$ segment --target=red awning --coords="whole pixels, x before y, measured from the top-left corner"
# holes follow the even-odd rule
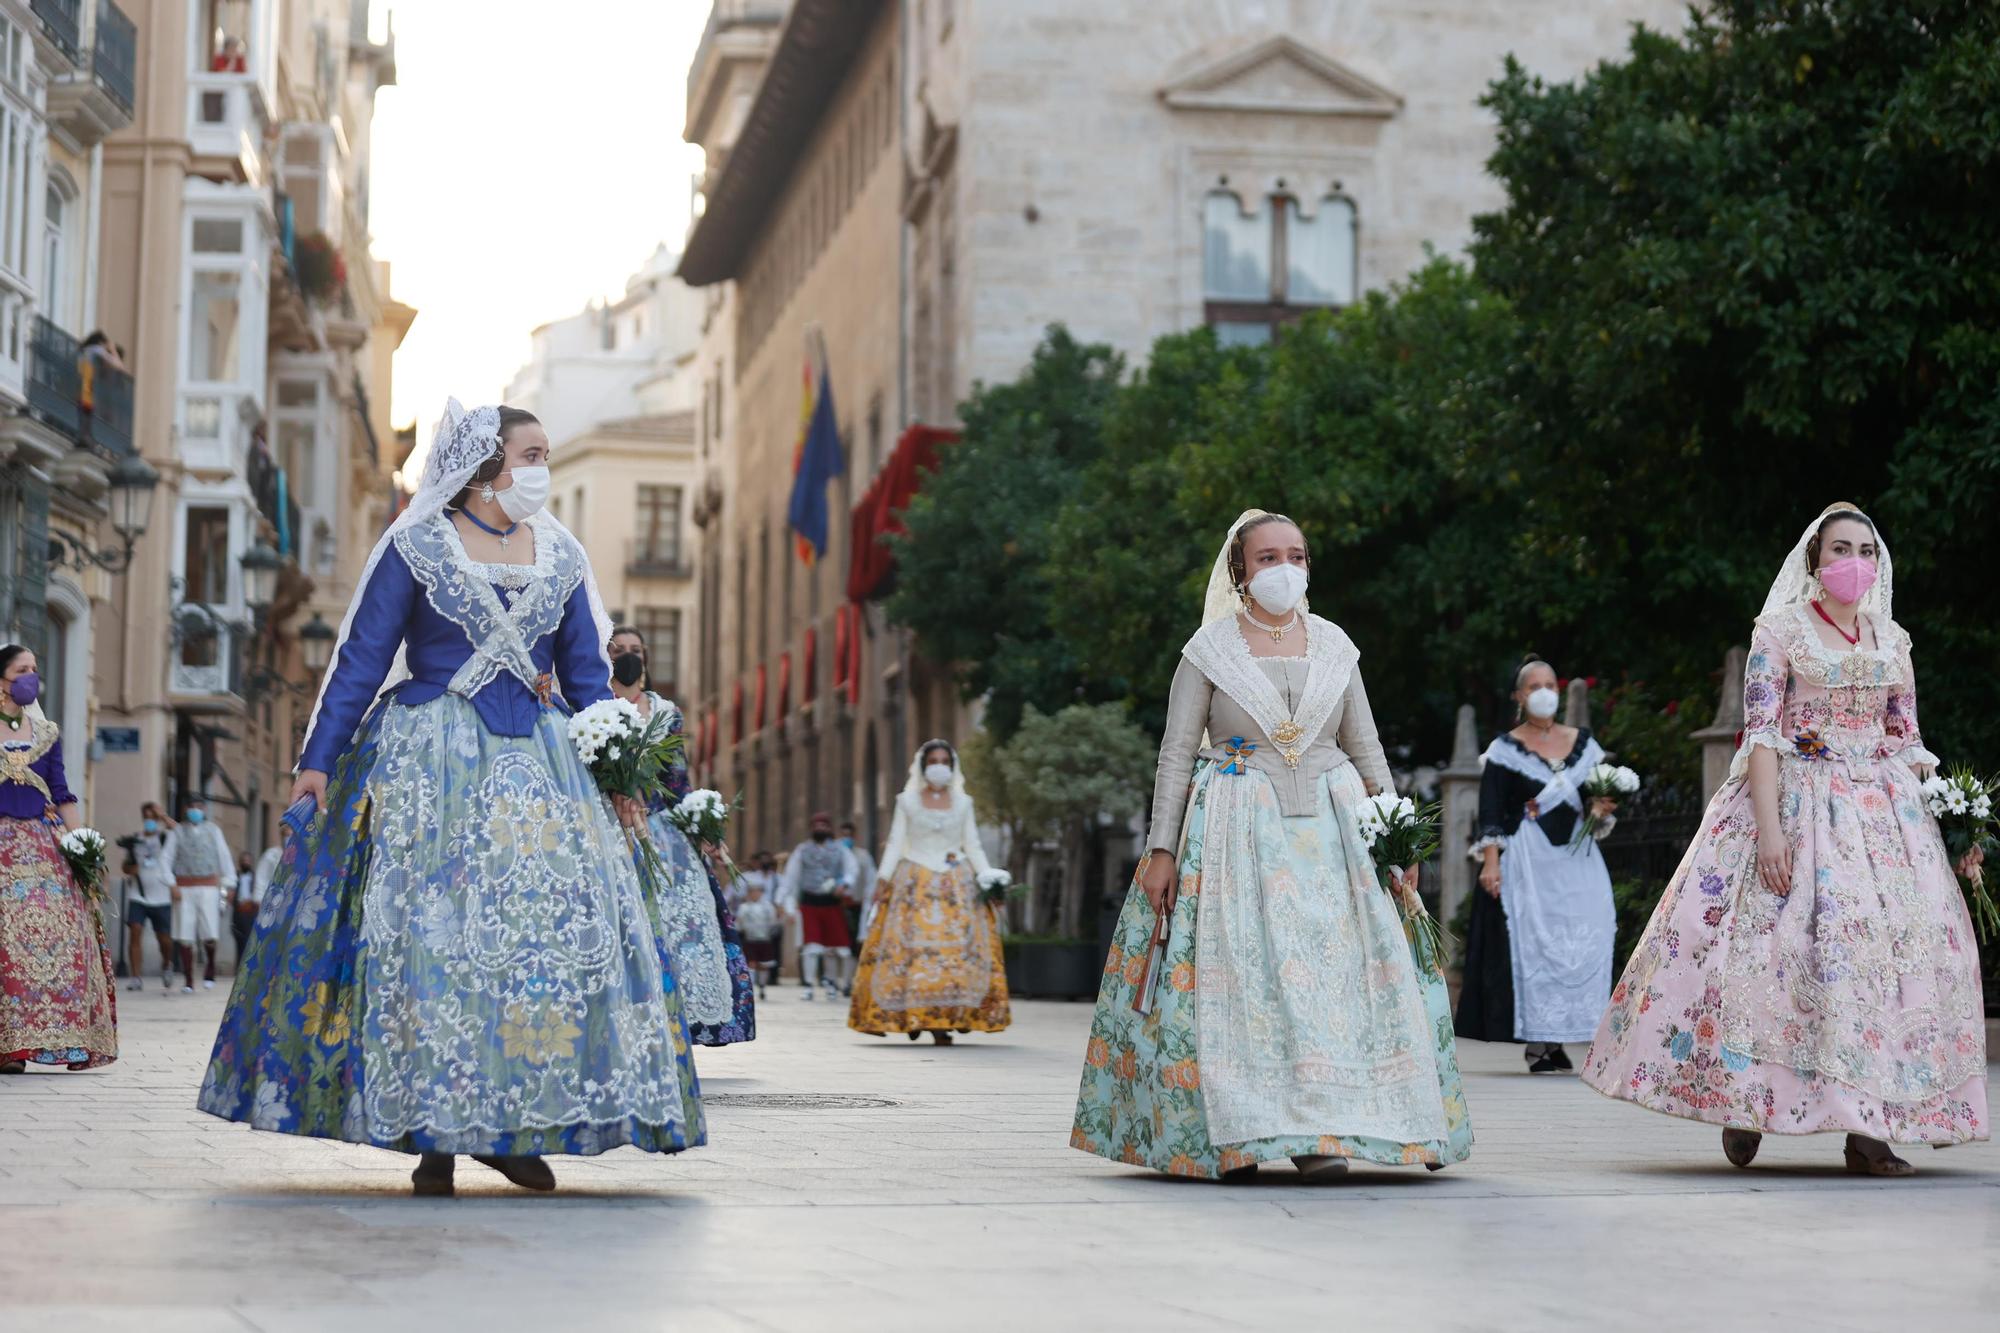
[[[887,464],[851,512],[851,559],[847,590],[848,601],[862,602],[885,594],[893,573],[893,556],[881,539],[904,531],[900,516],[920,488],[923,476],[936,469],[939,447],[960,438],[956,430],[919,424],[910,426],[900,438]]]

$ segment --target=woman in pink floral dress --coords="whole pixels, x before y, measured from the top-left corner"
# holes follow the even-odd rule
[[[1735,762],[1613,993],[1583,1070],[1584,1080],[1601,1092],[1659,1112],[1722,1125],[1724,1154],[1739,1167],[1751,1163],[1763,1135],[1846,1131],[1845,1162],[1850,1171],[1878,1175],[1913,1174],[1890,1144],[1949,1145],[1989,1137],[1983,1007],[1973,930],[1943,840],[1919,793],[1919,781],[1938,761],[1920,742],[1909,636],[1893,619],[1890,554],[1870,520],[1852,505],[1835,505],[1813,522],[1794,549],[1758,618],[1744,678],[1745,728]],[[1978,873],[1976,853],[1959,869]]]

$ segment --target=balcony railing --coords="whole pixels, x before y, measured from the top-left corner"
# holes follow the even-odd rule
[[[65,433],[74,441],[82,438],[81,392],[82,378],[79,363],[79,345],[74,337],[41,315],[35,315],[32,327],[26,389],[29,406],[36,416]]]
[[[682,544],[640,537],[629,540],[625,566],[628,577],[646,578],[685,579],[694,577],[692,565]]]
[[[83,439],[113,454],[133,454],[134,379],[128,372],[100,364],[93,371],[93,408],[83,413]]]
[[[268,522],[276,536],[274,544],[279,553],[297,563],[301,537],[302,509],[285,484],[282,470],[261,442],[252,446],[245,466],[246,480],[260,515]]]
[[[129,117],[135,104],[137,52],[138,40],[136,24],[110,0],[98,0],[92,71],[93,80]]]
[[[40,25],[43,35],[74,64],[81,53],[82,0],[31,0],[30,8]]]

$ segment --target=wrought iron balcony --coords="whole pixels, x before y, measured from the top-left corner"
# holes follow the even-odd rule
[[[115,455],[130,455],[134,453],[134,379],[128,372],[100,364],[94,368],[93,407],[82,415],[84,441]]]
[[[39,25],[40,37],[73,65],[78,63],[82,48],[82,0],[31,0],[30,8]]]
[[[72,335],[39,314],[32,319],[26,391],[30,409],[36,416],[74,440],[82,439],[82,378],[79,362],[79,344]]]
[[[136,24],[110,0],[99,0],[96,17],[96,28],[92,64],[92,79],[129,117],[135,104],[138,38]]]

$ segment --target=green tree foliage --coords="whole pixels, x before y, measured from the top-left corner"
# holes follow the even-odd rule
[[[1495,720],[1520,652],[1535,648],[1564,673],[1649,683],[1624,722],[1632,746],[1663,743],[1672,699],[1690,729],[1706,721],[1724,648],[1744,641],[1777,564],[1807,520],[1833,499],[1858,501],[1879,519],[1896,558],[1899,619],[1916,635],[1926,738],[1948,757],[2000,764],[2000,719],[1986,681],[2000,662],[2000,594],[1983,541],[2000,494],[2000,13],[1991,0],[1717,0],[1672,36],[1636,30],[1625,55],[1571,84],[1545,85],[1511,63],[1486,98],[1500,125],[1491,165],[1506,205],[1477,222],[1471,267],[1441,259],[1345,311],[1304,320],[1268,350],[1221,349],[1205,331],[1161,339],[1143,372],[1122,385],[1117,357],[1055,331],[1018,382],[982,389],[966,408],[967,436],[912,517],[895,616],[919,629],[933,654],[962,662],[968,691],[991,694],[997,727],[1010,735],[1030,702],[1047,714],[1075,700],[1123,699],[1156,722],[1179,646],[1196,626],[1202,581],[1230,518],[1252,505],[1298,518],[1314,547],[1313,604],[1354,636],[1385,739],[1418,760],[1443,754],[1456,704],[1483,700]]]
[[[1899,618],[1915,633],[1920,661],[1954,665],[1925,679],[1926,728],[1952,752],[2000,759],[2000,722],[1982,680],[2000,657],[2000,601],[1990,580],[1951,579],[1951,571],[1988,564],[1983,539],[2000,487],[2000,95],[2000,7],[1983,0],[1726,0],[1709,6],[1677,37],[1637,33],[1627,56],[1573,85],[1545,86],[1512,64],[1486,100],[1501,122],[1491,170],[1507,190],[1507,208],[1477,222],[1476,269],[1520,314],[1521,344],[1510,387],[1532,432],[1521,438],[1548,502],[1522,505],[1523,534],[1593,586],[1587,666],[1624,665],[1679,692],[1741,640],[1781,557],[1806,521],[1834,499],[1859,501],[1881,521],[1898,561]]]
[[[1092,884],[1093,852],[1099,845],[1093,834],[1103,819],[1121,819],[1142,808],[1150,792],[1156,754],[1151,737],[1133,722],[1122,704],[1070,705],[1049,715],[1028,704],[1016,733],[995,753],[1013,814],[1028,837],[1058,840],[1064,851],[1064,874],[1053,926],[1058,933],[1074,938],[1095,937],[1086,927],[1087,910],[1105,886]],[[1036,906],[1035,929],[1047,922],[1048,913]]]
[[[963,439],[949,448],[903,517],[908,535],[892,540],[897,562],[897,586],[886,607],[891,619],[916,630],[927,655],[958,665],[967,696],[989,695],[987,725],[1010,736],[1029,702],[1051,712],[1093,692],[1072,647],[1052,631],[1047,548],[1053,519],[1076,489],[1078,476],[1102,451],[1103,417],[1118,388],[1123,362],[1108,346],[1080,344],[1063,329],[1052,329],[1021,376],[1008,384],[978,387],[962,409]]]

